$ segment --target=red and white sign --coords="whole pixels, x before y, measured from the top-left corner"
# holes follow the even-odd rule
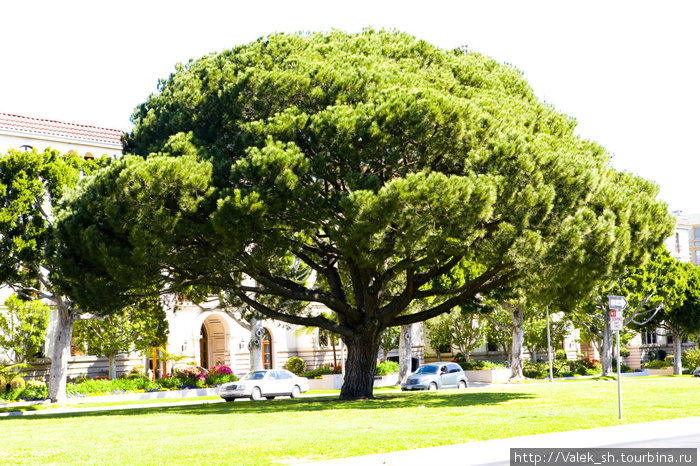
[[[623,329],[623,319],[621,315],[618,319],[617,317],[613,318],[611,317],[610,322],[610,326],[611,330],[615,331],[619,331]]]

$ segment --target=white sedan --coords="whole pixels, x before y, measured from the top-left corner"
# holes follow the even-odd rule
[[[249,398],[253,400],[259,400],[263,397],[269,399],[273,399],[277,396],[290,396],[295,399],[302,393],[308,391],[309,388],[307,379],[299,377],[286,370],[276,369],[278,370],[263,370],[250,372],[239,381],[227,383],[220,386],[219,390],[219,394],[225,401],[233,401],[237,398]]]

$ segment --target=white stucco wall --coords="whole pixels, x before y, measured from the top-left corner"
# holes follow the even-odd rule
[[[64,153],[74,150],[82,157],[88,152],[92,153],[96,159],[105,154],[115,158],[121,155],[122,151],[121,145],[73,140],[66,138],[60,138],[43,135],[35,135],[19,133],[0,132],[0,153],[5,153],[9,148],[18,149],[24,145],[30,145],[38,151],[42,151],[49,147]]]

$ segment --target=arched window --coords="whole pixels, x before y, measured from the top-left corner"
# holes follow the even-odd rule
[[[90,152],[86,152],[83,157],[86,160],[91,159],[89,160],[93,160],[95,159],[94,155]]]
[[[263,369],[272,369],[272,339],[269,330],[265,327],[265,333],[262,340],[262,349]]]

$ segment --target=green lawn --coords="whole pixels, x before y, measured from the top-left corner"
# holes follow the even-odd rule
[[[340,402],[328,397],[295,400],[283,399],[273,401],[222,403],[193,406],[183,406],[75,414],[49,414],[19,418],[0,418],[0,464],[26,463],[191,464],[252,464],[287,463],[294,459],[324,459],[514,436],[700,415],[700,379],[687,376],[629,381],[623,380],[623,421],[617,421],[617,384],[613,381],[493,386],[489,388],[416,393],[383,393],[376,400],[357,402]]]

